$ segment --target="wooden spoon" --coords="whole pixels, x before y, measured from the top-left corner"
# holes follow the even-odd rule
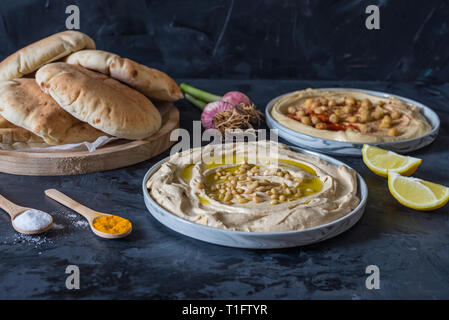
[[[13,228],[20,233],[32,235],[33,234],[37,234],[42,233],[48,230],[52,227],[53,223],[53,219],[51,215],[47,213],[40,210],[37,210],[45,214],[49,216],[50,222],[48,225],[36,230],[23,230],[15,225],[14,220],[21,214],[29,210],[36,210],[31,208],[23,207],[17,205],[13,203],[1,195],[0,196],[0,207],[10,215]]]
[[[45,191],[46,195],[54,200],[75,211],[80,214],[87,219],[93,233],[100,237],[110,239],[114,239],[126,237],[132,230],[132,225],[128,231],[121,233],[108,233],[102,232],[96,229],[93,225],[95,219],[102,215],[109,215],[109,214],[97,212],[79,203],[62,193],[55,189],[49,189]]]

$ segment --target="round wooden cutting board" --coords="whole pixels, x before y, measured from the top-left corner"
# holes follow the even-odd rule
[[[179,127],[179,111],[173,104],[164,102],[157,104],[162,116],[162,127],[156,134],[144,140],[139,140],[133,141],[121,139],[110,143],[92,152],[84,151],[56,151],[40,152],[8,151],[0,150],[0,172],[20,175],[41,176],[54,176],[84,174],[120,168],[135,164],[152,158],[163,152],[173,145],[176,141],[170,141],[170,135],[173,130]]]

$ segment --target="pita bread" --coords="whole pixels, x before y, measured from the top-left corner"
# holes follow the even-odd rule
[[[175,81],[166,74],[158,70],[147,67],[129,59],[121,57],[115,54],[98,50],[82,50],[72,54],[65,59],[66,63],[82,66],[86,68],[100,72],[127,84],[149,97],[165,101],[176,101],[183,98],[183,94]]]
[[[12,150],[33,147],[44,147],[49,145],[44,143],[43,139],[39,137],[31,132],[27,130],[17,126],[11,123],[4,118],[0,116],[0,149],[5,150]]]
[[[0,63],[0,80],[10,80],[24,76],[37,70],[43,65],[62,58],[73,52],[83,49],[95,49],[95,44],[93,40],[83,33],[75,31],[65,31],[53,35],[37,42],[33,43],[11,55]]]
[[[63,108],[75,117],[106,133],[116,137],[128,139],[144,139],[158,131],[161,126],[161,116],[151,101],[137,91],[111,78],[100,73],[88,70],[82,67],[63,63],[54,63],[43,66],[36,74],[36,80],[42,90],[51,95],[59,104]]]
[[[98,137],[106,135],[72,116],[60,107],[55,100],[41,90],[34,79],[29,79],[24,78],[8,81],[0,81],[0,114],[8,121],[16,125],[32,132],[43,139],[47,143],[52,145],[85,142],[83,141],[94,142]]]

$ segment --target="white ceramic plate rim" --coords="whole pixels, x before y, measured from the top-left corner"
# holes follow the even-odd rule
[[[333,140],[310,135],[288,128],[281,124],[273,118],[270,113],[271,110],[275,101],[285,96],[295,92],[295,91],[283,94],[270,100],[267,105],[265,113],[267,118],[272,122],[276,123],[281,129],[291,134],[299,136],[303,135],[309,137],[334,143],[350,144],[354,146],[363,146],[363,144],[382,145],[395,145],[395,144],[411,142],[431,135],[438,131],[440,127],[440,120],[438,114],[429,107],[417,101],[408,98],[393,94],[377,91],[353,88],[317,88],[318,90],[339,91],[341,90],[356,91],[384,98],[393,97],[403,100],[411,104],[415,105],[419,108],[435,116],[436,121],[435,125],[432,121],[423,114],[423,115],[432,126],[432,130],[424,135],[410,139],[385,142],[364,143],[356,142]]]
[[[147,182],[156,171],[164,162],[169,160],[170,156],[153,165],[146,173],[143,180],[142,187],[144,197],[150,201],[155,206],[179,222],[185,224],[205,230],[233,234],[257,236],[282,235],[290,235],[317,230],[331,226],[349,218],[363,209],[366,204],[368,196],[368,189],[366,183],[359,173],[356,171],[358,186],[358,193],[360,193],[360,201],[357,207],[343,217],[328,223],[314,227],[305,229],[280,232],[253,232],[229,230],[199,224],[182,218],[172,213],[161,206],[151,197],[146,187]],[[324,155],[297,147],[287,146],[291,149],[297,152],[315,156],[332,164],[337,165],[343,165],[351,169],[355,170],[343,162],[326,155]]]

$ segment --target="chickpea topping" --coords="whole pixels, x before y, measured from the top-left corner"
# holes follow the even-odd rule
[[[365,133],[368,132],[368,125],[366,124],[361,124],[358,126],[361,131],[361,132]]]
[[[375,120],[380,120],[383,116],[383,111],[376,111],[378,110],[375,111],[371,114],[372,118],[377,119]]]
[[[347,105],[352,106],[356,104],[356,103],[355,99],[351,97],[347,97],[346,99],[345,97],[345,102]]]
[[[301,118],[301,122],[304,124],[309,126],[313,124],[312,123],[310,117],[304,116],[302,117]]]
[[[264,201],[264,200],[263,198],[256,195],[253,197],[253,202],[259,203]]]
[[[276,176],[283,177],[283,173],[280,171],[276,173]]]
[[[305,116],[306,113],[302,110],[300,110],[296,112],[296,117],[300,118],[304,116]]]
[[[273,200],[269,203],[272,205],[276,205],[280,203],[276,200]]]
[[[243,197],[240,198],[236,201],[240,204],[244,204],[248,202],[249,202],[249,200]]]
[[[313,102],[311,106],[310,107],[314,110],[319,107],[320,104],[317,102]]]
[[[357,117],[353,116],[349,117],[347,119],[348,122],[354,123],[358,121]]]
[[[227,202],[231,200],[232,198],[232,193],[228,191],[225,196],[223,200],[225,202]]]
[[[324,113],[324,111],[325,111],[323,107],[320,107],[316,108],[313,110],[315,114],[319,114],[319,115]]]
[[[369,109],[372,105],[371,101],[368,99],[364,99],[361,103],[361,107],[363,108],[367,108]]]
[[[360,120],[362,123],[365,122],[369,122],[371,118],[370,115],[371,114],[367,111],[362,111],[360,115]]]
[[[286,194],[284,195],[291,195],[292,194],[292,190],[291,192],[290,188],[286,188],[288,189],[285,189],[284,193]]]
[[[397,120],[401,118],[401,116],[402,116],[400,112],[396,111],[394,111],[391,115],[391,116],[393,120]]]
[[[344,112],[342,108],[337,108],[334,112],[337,116],[341,116],[344,115]]]
[[[285,179],[287,180],[291,180],[291,175],[288,173],[287,172],[284,176]]]
[[[244,192],[244,190],[240,188],[238,189],[237,190],[238,195],[239,194],[243,194]]]
[[[325,130],[327,127],[328,126],[324,123],[317,123],[315,126],[315,128],[321,130]]]
[[[281,202],[286,201],[286,197],[284,195],[280,195],[282,196],[279,196],[279,201],[283,201]]]
[[[369,113],[370,111],[370,109],[366,107],[360,107],[358,110],[359,113]]]
[[[249,187],[252,189],[257,189],[259,186],[259,182],[258,181],[254,181]]]
[[[313,103],[313,99],[309,98],[305,100],[305,106],[307,107],[311,107]]]
[[[347,105],[343,107],[343,112],[346,114],[350,114],[354,111],[352,107],[353,106]]]
[[[245,194],[250,194],[254,193],[255,189],[251,188],[248,188],[245,192]]]
[[[398,129],[396,128],[392,128],[388,130],[388,135],[394,137],[395,135],[396,137],[398,133]]]
[[[296,113],[297,109],[295,108],[297,107],[291,106],[289,107],[288,107],[287,111],[289,114],[293,114]]]
[[[277,189],[273,188],[269,191],[274,195],[278,193]]]
[[[384,110],[379,106],[377,106],[375,110],[375,112],[382,115],[382,118],[384,114]]]
[[[382,106],[386,103],[383,101],[379,101],[375,104],[378,106]]]
[[[279,198],[280,197],[276,194],[272,194],[270,198],[273,200],[278,200]]]
[[[392,118],[390,116],[386,115],[382,120],[380,126],[382,128],[388,128],[390,127],[392,122]]]
[[[315,125],[318,123],[320,123],[320,119],[318,117],[314,116],[311,117],[311,122]]]
[[[329,100],[327,98],[321,97],[323,98],[319,98],[319,102],[323,105],[325,106],[328,105]]]
[[[335,100],[332,99],[328,101],[328,105],[329,107],[333,107],[337,105],[335,104],[337,104]]]
[[[330,115],[329,120],[332,123],[337,123],[339,122],[339,118],[337,114],[334,113]]]

